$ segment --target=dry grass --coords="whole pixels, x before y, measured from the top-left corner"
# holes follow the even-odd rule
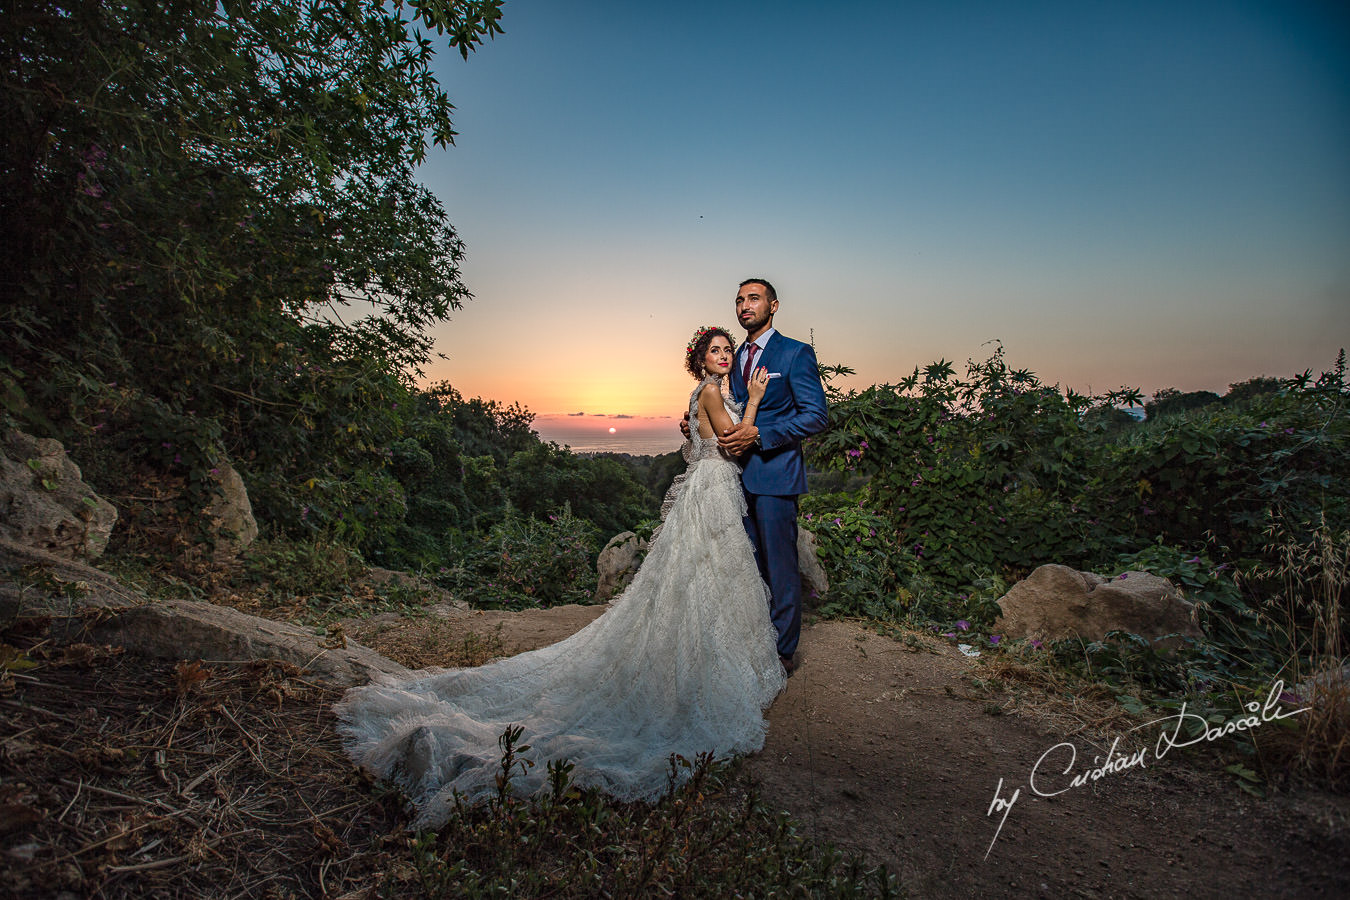
[[[485,633],[468,630],[462,621],[449,621],[431,618],[411,619],[400,618],[394,621],[367,620],[346,622],[343,629],[346,636],[411,669],[434,667],[454,668],[479,666],[505,654],[501,623]]]
[[[1085,681],[1045,662],[1009,654],[993,654],[979,660],[978,673],[969,679],[978,696],[986,700],[986,712],[993,714],[1012,714],[1031,721],[1045,733],[1060,736],[1065,740],[1080,737],[1092,743],[1109,743],[1117,737],[1121,738],[1121,749],[1136,749],[1143,745],[1146,735],[1133,730],[1141,721],[1121,706],[1117,699],[1118,691],[1102,683]]]
[[[1287,710],[1307,706],[1307,712],[1279,722],[1283,727],[1263,728],[1253,735],[1262,765],[1273,777],[1284,780],[1290,777],[1306,779],[1329,791],[1344,793],[1350,790],[1350,685],[1344,669],[1329,669],[1290,690],[1293,695],[1281,706]]]
[[[1268,770],[1310,778],[1331,791],[1345,791],[1350,788],[1350,667],[1344,663],[1346,610],[1342,598],[1350,584],[1350,532],[1334,530],[1323,518],[1309,535],[1299,536],[1282,522],[1275,522],[1266,533],[1277,562],[1256,572],[1259,576],[1280,587],[1273,608],[1279,612],[1263,614],[1263,624],[1284,638],[1290,653],[1284,676],[1293,682],[1289,689],[1308,710],[1283,729],[1265,729],[1256,739],[1262,762]]]
[[[0,896],[53,897],[66,890],[76,896],[110,898],[203,896],[241,898],[351,895],[384,882],[395,853],[410,843],[396,797],[375,793],[343,753],[328,711],[338,692],[306,681],[293,666],[267,662],[230,666],[131,661],[110,648],[79,644],[54,650],[39,646],[11,655],[11,666],[25,671],[0,670],[0,855]]]

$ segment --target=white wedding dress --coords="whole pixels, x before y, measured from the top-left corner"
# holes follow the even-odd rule
[[[423,670],[407,681],[388,679],[350,690],[336,708],[347,749],[360,766],[403,787],[418,809],[417,826],[433,827],[446,821],[456,791],[472,802],[494,793],[501,764],[500,736],[508,726],[519,725],[534,767],[512,779],[518,793],[534,793],[547,783],[547,761],[563,758],[573,761],[576,784],[597,787],[622,800],[655,799],[668,787],[671,753],[691,760],[706,750],[719,757],[761,750],[767,726],[762,713],[786,683],[768,610],[768,589],[760,578],[742,521],[745,507],[738,464],[720,452],[716,440],[699,437],[697,398],[706,378],[690,398],[691,438],[683,447],[688,469],[672,487],[663,506],[663,522],[634,580],[603,615],[579,632],[559,643],[476,668]],[[725,401],[734,422],[739,420],[738,406]]]

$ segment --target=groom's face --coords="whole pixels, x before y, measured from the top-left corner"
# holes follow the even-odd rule
[[[772,318],[778,307],[778,301],[768,299],[766,286],[756,282],[749,282],[740,288],[736,301],[736,309],[738,320],[748,333],[753,334],[765,326]]]

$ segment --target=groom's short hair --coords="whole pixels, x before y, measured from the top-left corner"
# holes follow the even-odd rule
[[[766,288],[768,299],[772,301],[777,300],[776,291],[771,283],[766,279],[759,277],[752,277],[744,280],[737,286],[742,289],[746,284],[753,283],[757,283],[761,284]]]

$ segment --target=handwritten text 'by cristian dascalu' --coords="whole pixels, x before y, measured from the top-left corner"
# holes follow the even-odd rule
[[[1215,726],[1198,713],[1187,711],[1185,702],[1176,714],[1154,720],[1135,727],[1131,732],[1157,725],[1162,727],[1153,749],[1153,759],[1160,760],[1172,749],[1215,740],[1242,731],[1250,731],[1268,722],[1288,718],[1307,711],[1308,707],[1287,712],[1279,706],[1284,689],[1284,681],[1277,681],[1272,686],[1264,704],[1253,702],[1247,704],[1245,714]],[[1078,748],[1068,741],[1056,744],[1043,753],[1031,770],[1027,786],[1038,797],[1051,797],[1136,767],[1148,767],[1149,748],[1145,747],[1132,753],[1117,755],[1118,735],[1104,756],[1093,757],[1092,767],[1073,774],[1078,760]],[[1014,789],[1009,797],[1003,796],[1004,779],[1000,778],[986,816],[1003,813],[985,856],[986,860],[1000,833],[1010,811],[1021,795],[1021,788]],[[1182,731],[1189,722],[1194,728],[1193,736],[1183,736]]]

